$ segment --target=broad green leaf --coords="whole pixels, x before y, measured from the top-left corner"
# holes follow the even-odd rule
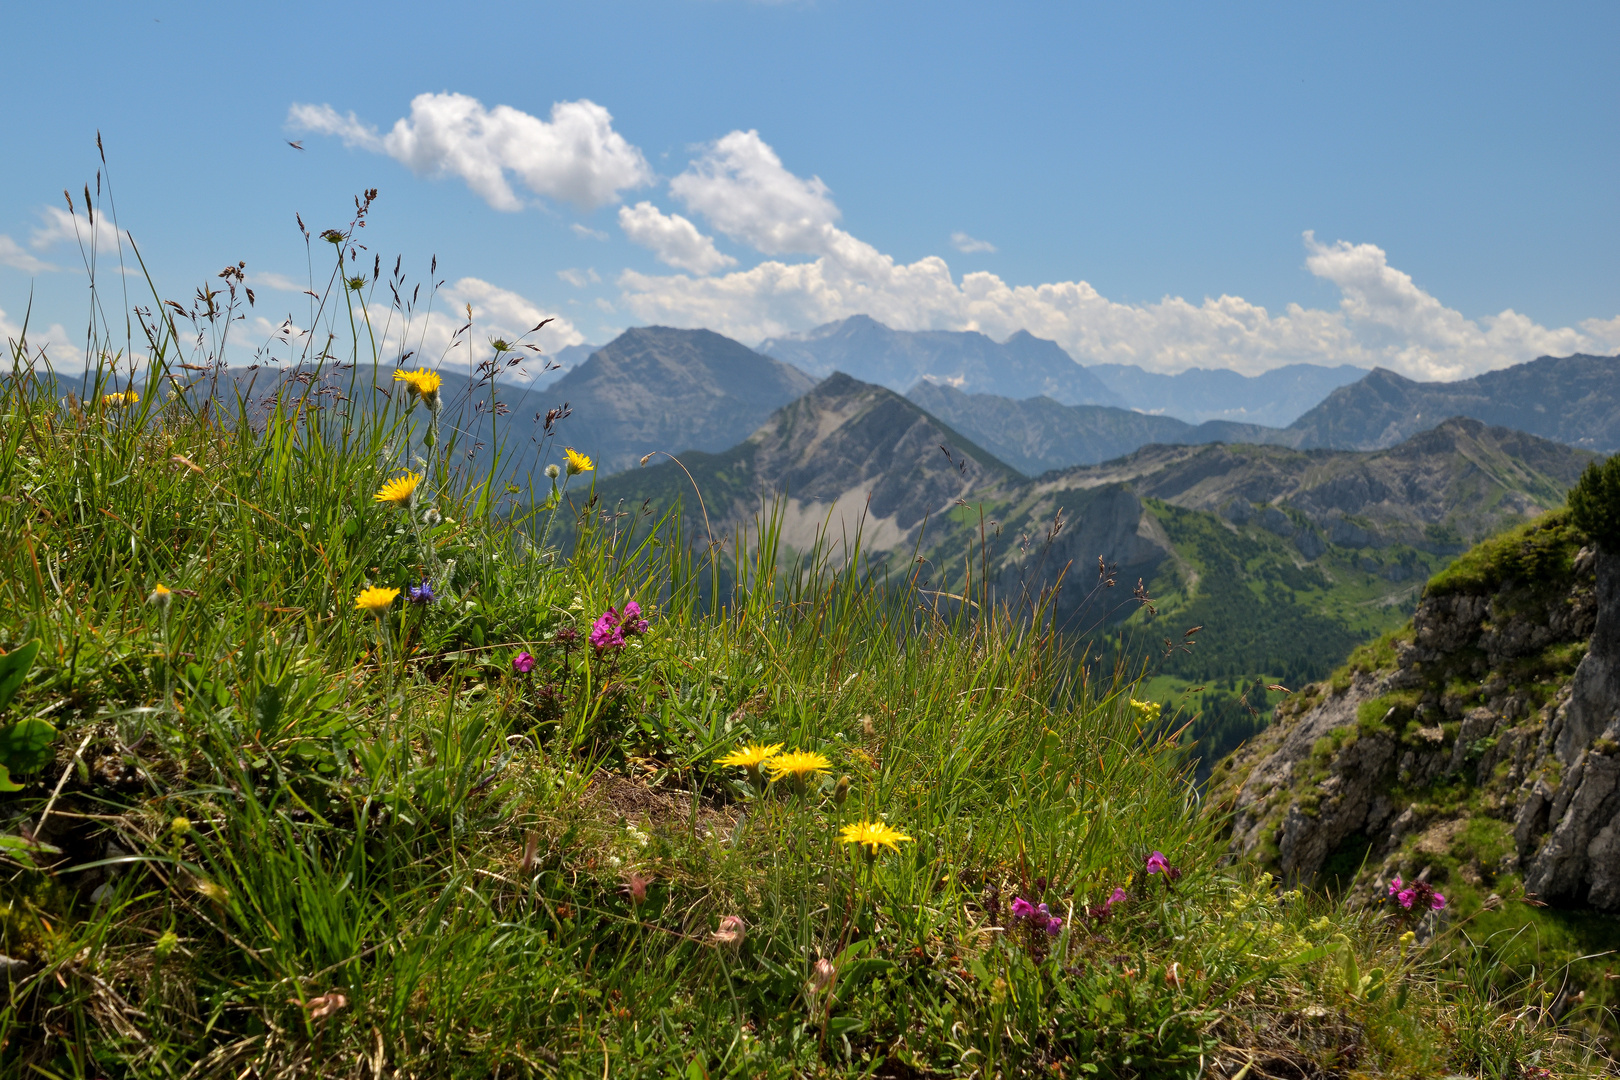
[[[4,710],[24,683],[42,644],[39,639],[35,639],[5,655],[0,657],[0,710]]]
[[[0,728],[0,763],[20,773],[30,773],[43,768],[51,759],[50,747],[56,736],[56,729],[43,719],[31,718]]]
[[[0,792],[13,792],[23,790],[23,785],[18,784],[11,780],[8,769],[4,764],[0,764]],[[1,842],[5,838],[0,838]]]

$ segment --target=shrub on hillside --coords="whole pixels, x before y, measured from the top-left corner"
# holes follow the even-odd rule
[[[1620,456],[1613,456],[1600,464],[1596,462],[1589,465],[1568,495],[1568,503],[1573,523],[1584,532],[1600,547],[1607,551],[1620,553]]]

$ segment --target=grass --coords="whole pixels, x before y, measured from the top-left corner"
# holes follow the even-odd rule
[[[0,647],[42,646],[5,719],[43,719],[58,731],[49,761],[16,770],[21,790],[1,797],[7,843],[0,935],[9,993],[0,1007],[0,1072],[37,1076],[1267,1076],[1596,1074],[1604,1064],[1558,1026],[1534,992],[1477,976],[1490,957],[1427,923],[1415,948],[1387,918],[1291,889],[1225,857],[1219,821],[1203,811],[1181,748],[1140,730],[1126,679],[1088,680],[1047,622],[986,609],[945,614],[915,593],[813,557],[780,570],[769,520],[747,550],[687,550],[678,520],[602,514],[575,477],[573,548],[553,550],[544,518],[503,518],[484,486],[494,470],[420,443],[422,405],[357,378],[347,401],[286,397],[263,419],[168,387],[189,355],[169,319],[152,319],[137,379],[108,352],[75,393],[19,342],[0,392]],[[828,770],[765,784],[716,758],[752,741],[825,755]],[[599,615],[635,599],[650,625],[606,650],[587,643]],[[379,618],[355,609],[362,588],[402,589],[429,580],[433,601],[393,600]],[[855,822],[886,823],[908,838],[870,854],[838,839]],[[405,508],[373,497],[419,455],[427,478]],[[349,338],[364,376],[370,335],[340,311],[325,330]],[[365,275],[352,250],[335,241],[338,288]],[[1047,904],[1057,934],[1014,914],[1014,899]],[[1179,873],[1147,872],[1158,851]],[[292,358],[325,371],[325,352]],[[133,386],[137,404],[104,400]]]

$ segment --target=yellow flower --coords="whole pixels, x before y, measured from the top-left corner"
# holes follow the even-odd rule
[[[763,764],[781,752],[783,743],[769,745],[753,744],[741,746],[715,761],[719,765],[745,768],[751,770],[756,770]]]
[[[396,369],[393,375],[395,381],[405,382],[413,392],[431,406],[436,399],[443,378],[437,373],[424,368],[420,368],[414,371]]]
[[[566,468],[568,475],[572,476],[591,471],[595,468],[593,461],[587,456],[578,452],[573,447],[565,447],[566,460]]]
[[[1139,701],[1133,698],[1129,701],[1131,708],[1137,712],[1141,720],[1147,723],[1152,723],[1159,718],[1162,707],[1160,703]]]
[[[819,753],[796,751],[775,756],[765,762],[765,768],[776,781],[788,776],[800,781],[818,772],[830,771],[831,761]]]
[[[172,590],[161,583],[157,583],[149,595],[147,603],[166,608],[172,601]]]
[[[109,408],[119,408],[136,404],[139,400],[139,394],[131,390],[126,392],[116,392],[103,395],[102,404]]]
[[[843,827],[840,834],[841,843],[861,845],[866,848],[869,856],[875,856],[880,846],[885,846],[898,853],[900,842],[909,842],[913,839],[882,822],[866,822]]]
[[[356,609],[371,614],[379,616],[387,609],[399,594],[400,590],[393,588],[367,587],[357,597],[355,603]]]
[[[374,495],[374,501],[392,503],[401,507],[408,505],[417,487],[423,478],[420,473],[408,472],[403,475],[389,480]]]

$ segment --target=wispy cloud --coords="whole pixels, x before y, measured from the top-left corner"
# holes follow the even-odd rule
[[[594,267],[583,271],[576,268],[568,268],[557,272],[557,278],[576,288],[584,288],[591,284],[600,283],[601,279]]]
[[[976,253],[994,253],[998,250],[995,245],[987,241],[976,239],[963,231],[956,231],[951,234],[952,245],[960,252],[969,254]]]
[[[609,234],[604,231],[593,229],[577,222],[571,224],[570,229],[579,237],[604,242],[609,239]]]
[[[30,236],[30,246],[39,252],[63,243],[93,245],[100,251],[105,252],[117,250],[120,240],[118,231],[105,216],[97,216],[93,224],[85,215],[72,213],[57,207],[48,206],[41,209],[42,224]]]
[[[264,288],[282,292],[303,293],[311,289],[308,284],[291,278],[285,275],[269,271],[254,271],[248,275],[248,283],[255,287]]]
[[[57,272],[62,268],[38,258],[24,249],[10,235],[0,234],[0,264],[30,273]]]
[[[476,98],[456,93],[423,93],[412,99],[410,116],[399,119],[385,135],[352,113],[342,114],[328,104],[293,104],[286,122],[291,130],[334,135],[347,145],[389,155],[420,174],[457,176],[492,207],[505,211],[518,211],[524,204],[508,181],[509,174],[534,194],[588,210],[617,200],[620,192],[652,183],[653,174],[641,152],[614,130],[609,110],[589,100],[555,103],[548,121],[503,104],[487,110]]]

